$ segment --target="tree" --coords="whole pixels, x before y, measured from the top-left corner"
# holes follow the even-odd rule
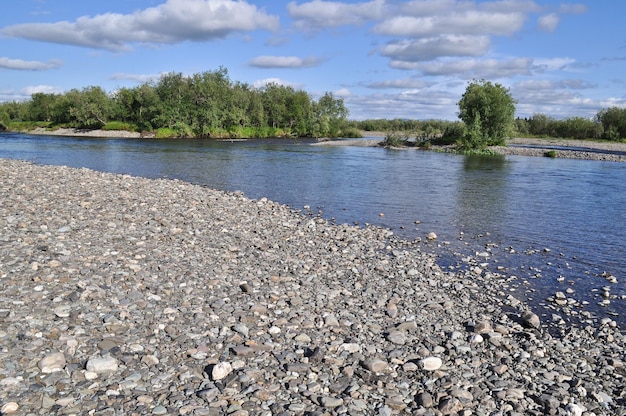
[[[604,138],[608,140],[618,140],[626,138],[626,108],[613,107],[599,111],[596,116],[596,120],[603,126]]]
[[[514,125],[515,101],[507,88],[498,83],[494,84],[484,80],[474,80],[467,86],[466,90],[458,104],[460,109],[459,118],[465,123],[466,129],[463,146],[467,148],[479,148],[491,145],[503,144],[506,137],[513,131]]]
[[[111,114],[111,100],[103,89],[97,86],[91,86],[79,91],[75,89],[66,94],[69,102],[69,110],[70,120],[76,128],[100,128],[108,122]]]

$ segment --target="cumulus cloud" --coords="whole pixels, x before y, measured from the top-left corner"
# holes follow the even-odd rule
[[[20,91],[22,94],[30,97],[31,95],[36,93],[55,94],[59,94],[64,92],[63,88],[47,85],[37,85],[35,86],[28,86],[24,88]]]
[[[274,84],[288,87],[292,87],[295,89],[302,89],[302,85],[300,84],[288,81],[278,78],[270,77],[272,78],[267,78],[255,81],[252,85],[255,88],[259,89],[264,87],[268,85]]]
[[[288,3],[287,10],[291,18],[295,21],[294,26],[300,29],[315,30],[326,27],[336,27],[344,25],[356,25],[363,24],[369,21],[381,19],[384,15],[385,9],[385,0],[374,0],[366,2],[352,3],[333,1],[315,0],[301,4],[294,2]]]
[[[455,75],[461,78],[497,78],[510,77],[520,75],[531,75],[531,71],[533,60],[530,58],[514,58],[505,60],[489,59],[472,59],[450,60],[439,60],[428,62],[418,63],[414,63],[409,66],[401,69],[412,69],[420,71],[423,75],[436,76],[446,76]]]
[[[15,70],[42,71],[58,68],[62,65],[61,61],[57,60],[53,60],[48,62],[32,61],[26,61],[18,59],[12,59],[5,57],[0,57],[0,68]]]
[[[539,72],[552,71],[559,70],[563,70],[577,62],[573,59],[569,58],[563,58],[559,57],[557,58],[547,58],[549,59],[540,58],[534,59],[533,66],[533,70]]]
[[[443,35],[438,37],[414,39],[408,39],[387,44],[380,49],[380,53],[384,56],[388,57],[395,61],[416,62],[433,60],[440,57],[450,57],[479,56],[483,55],[488,51],[490,44],[490,39],[486,36],[471,36]]]
[[[458,34],[478,34],[511,35],[519,31],[527,17],[521,13],[491,13],[483,11],[471,10],[463,13],[458,12],[429,16],[397,16],[384,21],[374,27],[374,32],[385,35],[414,37],[453,33]]]
[[[252,59],[249,63],[250,66],[261,68],[306,68],[320,65],[324,60],[319,58],[313,57],[302,58],[294,56],[260,56]]]
[[[560,21],[560,17],[554,13],[553,13],[539,17],[537,22],[540,29],[544,31],[553,32],[555,31]]]
[[[362,85],[366,87],[372,89],[419,89],[427,87],[428,83],[422,80],[413,79],[409,78],[403,79],[388,80],[368,83]]]
[[[279,28],[279,20],[277,16],[270,15],[245,1],[225,0],[167,0],[165,3],[129,14],[108,13],[94,16],[83,16],[72,22],[65,21],[53,23],[31,23],[9,26],[3,29],[2,33],[7,36],[63,44],[116,51],[129,50],[132,43],[176,43],[186,41],[208,41],[226,37],[231,33],[252,31],[260,29],[275,31]]]
[[[149,82],[154,80],[158,80],[164,73],[154,74],[135,74],[119,73],[115,73],[109,78],[112,80],[127,80],[136,82],[141,83]]]

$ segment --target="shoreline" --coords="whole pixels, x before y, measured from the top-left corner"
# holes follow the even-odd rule
[[[144,414],[246,414],[322,412],[360,414],[466,414],[504,412],[551,414],[623,414],[626,408],[624,348],[626,339],[615,322],[606,318],[592,326],[568,328],[558,336],[551,335],[546,322],[504,287],[497,274],[441,271],[433,256],[421,252],[420,245],[397,241],[383,228],[335,225],[265,199],[252,200],[237,192],[227,193],[176,180],[150,179],[0,159],[0,220],[2,247],[0,254],[0,341],[0,405],[18,406],[20,413],[56,412],[82,414],[104,411]]]
[[[626,162],[626,143],[616,142],[609,142],[589,141],[566,139],[517,138],[511,138],[506,143],[515,146],[493,146],[489,148],[496,153],[502,155],[509,155],[543,157],[545,152],[549,150],[556,150],[556,157],[587,160],[598,160],[620,162]],[[54,131],[49,131],[43,128],[37,128],[24,134],[78,137],[107,138],[141,138],[141,133],[124,131],[86,130],[74,129],[58,129]],[[382,132],[364,132],[368,138],[333,140],[325,140],[311,144],[317,146],[345,146],[376,147],[381,144],[372,137],[379,137]],[[431,150],[444,150],[449,146],[432,146]],[[559,147],[566,147],[575,148],[575,150],[563,149]],[[385,136],[380,136],[381,143]],[[227,138],[222,141],[233,141]]]

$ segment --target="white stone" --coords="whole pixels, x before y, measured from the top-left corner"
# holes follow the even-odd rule
[[[88,360],[86,367],[87,371],[90,371],[99,374],[111,372],[114,372],[118,370],[118,364],[117,360],[113,357],[109,356],[103,357],[95,357]]]
[[[357,343],[345,343],[340,345],[339,350],[340,351],[346,351],[350,353],[354,353],[361,352],[361,346]]]
[[[423,370],[430,371],[435,371],[441,368],[443,364],[441,358],[433,356],[429,357],[427,357],[419,361],[420,366]]]
[[[212,379],[215,380],[220,380],[224,378],[233,371],[231,364],[227,362],[219,362],[213,367],[212,372]]]
[[[0,412],[2,414],[10,414],[16,412],[19,408],[19,407],[18,403],[14,402],[7,402],[1,407]]]
[[[43,373],[51,373],[55,372],[60,371],[65,367],[66,361],[63,353],[58,352],[48,354],[43,358],[39,361],[38,366]]]
[[[573,403],[571,403],[566,406],[566,414],[569,416],[582,416],[583,412],[587,409],[585,408]]]

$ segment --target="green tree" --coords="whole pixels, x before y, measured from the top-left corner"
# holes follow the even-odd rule
[[[105,125],[110,118],[112,111],[112,101],[107,94],[101,87],[95,86],[87,87],[80,91],[73,89],[65,95],[69,102],[69,113],[70,121],[75,127],[82,128],[99,128]]]
[[[503,144],[505,139],[513,131],[514,125],[515,101],[511,95],[509,90],[500,84],[482,80],[474,80],[467,86],[466,90],[458,104],[460,109],[459,118],[466,124],[467,132],[463,140],[464,148],[479,148],[491,145]]]
[[[597,121],[603,125],[603,138],[609,140],[615,140],[626,139],[626,108],[613,107],[601,110],[597,113],[596,118]]]

